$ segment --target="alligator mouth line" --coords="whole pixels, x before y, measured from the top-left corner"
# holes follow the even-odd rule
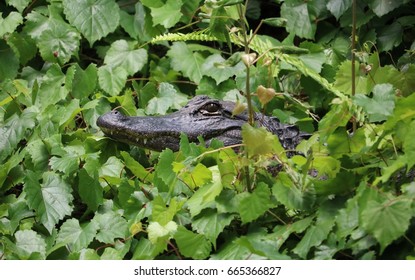
[[[169,148],[175,151],[179,149],[180,145],[180,136],[182,133],[186,134],[190,142],[199,142],[200,137],[204,140],[206,144],[210,143],[212,139],[217,139],[223,142],[225,146],[229,146],[242,143],[241,126],[247,122],[248,118],[246,111],[234,116],[232,112],[236,104],[229,101],[220,101],[204,96],[196,96],[188,102],[188,104],[178,111],[168,115],[163,116],[131,117],[125,116],[117,111],[112,111],[101,116],[97,120],[97,124],[105,134],[114,139],[119,141],[149,149],[159,151]],[[309,134],[300,132],[298,128],[294,126],[280,123],[278,119],[274,117],[269,117],[259,113],[255,113],[255,121],[277,136],[284,147],[288,150],[294,150],[301,140],[309,138]]]

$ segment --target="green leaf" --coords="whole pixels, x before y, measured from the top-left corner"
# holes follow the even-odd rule
[[[215,199],[221,192],[223,188],[221,181],[220,173],[217,166],[213,166],[209,168],[212,173],[212,182],[205,185],[199,188],[192,196],[187,202],[191,216],[194,217],[200,213],[204,209],[213,206],[215,203]]]
[[[401,44],[404,30],[402,26],[397,22],[394,22],[391,24],[383,27],[377,30],[377,38],[379,51],[389,51],[398,46]]]
[[[60,244],[68,245],[71,252],[76,252],[80,251],[85,248],[91,243],[94,238],[96,234],[98,229],[98,225],[93,221],[87,223],[80,226],[78,219],[73,218],[64,222],[61,227],[56,240],[56,244],[62,243]]]
[[[410,123],[410,124],[408,128],[408,132],[405,136],[403,143],[403,150],[405,154],[405,156],[407,160],[408,165],[408,169],[412,168],[415,164],[415,120]]]
[[[0,40],[0,49],[2,50],[0,53],[0,77],[2,81],[6,79],[14,79],[16,76],[18,72],[19,66],[19,59],[14,52],[12,48],[6,44],[6,42],[1,39]]]
[[[183,162],[178,163],[173,161],[173,169],[177,174],[180,179],[188,186],[193,190],[197,187],[201,186],[211,181],[212,177],[211,172],[207,167],[200,163],[195,166],[186,166]]]
[[[216,249],[216,241],[218,236],[224,229],[227,226],[231,223],[235,216],[234,214],[224,213],[218,213],[212,209],[207,209],[202,212],[203,214],[198,216],[192,223],[192,228],[198,232],[199,234],[203,234],[213,245]]]
[[[308,3],[300,0],[288,0],[290,1],[285,1],[281,7],[281,16],[287,19],[287,23],[286,28],[289,33],[293,33],[302,38],[313,39],[316,29],[316,24],[312,21],[312,17],[309,12]]]
[[[21,14],[17,12],[13,11],[8,14],[6,18],[2,18],[2,14],[0,11],[0,37],[2,37],[6,34],[9,33],[13,33],[18,26],[23,22],[23,18]]]
[[[109,65],[104,65],[106,66],[101,66],[98,70],[98,78],[99,84],[101,88],[112,96],[118,96],[121,91],[124,87],[127,80],[128,74],[125,69],[121,67],[113,68]]]
[[[152,18],[149,12],[144,8],[142,3],[138,2],[135,5],[135,14],[131,15],[121,9],[121,14],[120,23],[124,30],[131,36],[129,37],[136,39],[141,41],[139,42],[145,42],[149,41],[153,38],[162,33],[163,28],[159,26],[154,27],[153,24]]]
[[[32,129],[35,125],[35,119],[36,113],[31,111],[30,108],[26,108],[20,116],[16,115],[16,114],[10,117],[5,124],[0,127],[0,151],[1,149],[0,158],[0,162],[3,162],[14,150],[17,146],[20,141],[26,137],[27,130]]]
[[[112,211],[111,211],[104,214],[96,213],[92,221],[98,225],[98,232],[96,235],[96,239],[101,242],[108,244],[113,243],[116,238],[125,238],[128,233],[128,225],[125,219],[118,214]]]
[[[24,33],[17,33],[15,32],[11,34],[10,35],[7,40],[7,44],[10,46],[14,53],[19,59],[21,65],[26,65],[26,63],[36,56],[37,52],[37,49],[35,45],[35,42],[28,34]]]
[[[107,176],[110,177],[119,177],[124,166],[120,160],[114,156],[112,156],[108,158],[108,159],[101,167],[99,171],[100,178],[101,177]]]
[[[351,117],[351,113],[346,103],[344,102],[340,104],[334,104],[331,109],[323,118],[319,123],[320,141],[326,142],[328,137],[339,127],[344,127],[349,121]]]
[[[71,91],[73,96],[78,99],[83,100],[92,94],[95,89],[97,85],[97,79],[98,75],[97,72],[97,68],[95,64],[91,64],[84,70],[77,64],[70,67],[73,67],[75,72],[71,85]]]
[[[156,196],[152,202],[153,209],[152,214],[152,221],[158,222],[161,226],[165,226],[168,222],[172,221],[177,212],[181,210],[181,208],[184,203],[184,201],[177,202],[177,201],[176,197],[173,197],[170,201],[168,207],[166,206],[164,201],[162,197],[160,196]]]
[[[58,175],[51,172],[45,172],[42,177],[42,183],[40,184],[38,180],[38,176],[33,172],[27,169],[27,175],[25,179],[24,191],[27,195],[28,206],[32,209],[36,211],[36,214],[40,221],[46,228],[51,233],[55,225],[67,215],[71,214],[73,208],[72,203],[73,197],[71,194],[71,187]]]
[[[349,9],[352,5],[352,0],[329,0],[327,4],[327,7],[330,12],[335,16],[337,20],[342,16],[345,11]]]
[[[402,0],[389,1],[387,0],[368,0],[368,4],[370,8],[374,11],[377,16],[380,17],[386,14],[387,14],[396,8],[402,5],[405,2]]]
[[[49,159],[49,164],[52,169],[53,170],[62,172],[62,173],[67,175],[71,174],[76,171],[79,167],[79,159],[77,155],[71,154],[67,154],[61,157],[53,156]]]
[[[98,180],[97,176],[91,177],[85,169],[81,169],[78,174],[79,178],[78,192],[82,200],[88,207],[92,211],[96,211],[99,205],[101,205],[103,201],[103,189]]]
[[[19,251],[19,256],[23,259],[27,259],[34,253],[38,253],[41,259],[45,259],[46,255],[46,242],[39,234],[32,230],[20,230],[15,233],[16,243],[16,247]]]
[[[291,178],[284,172],[280,172],[275,183],[272,188],[272,192],[274,197],[286,207],[291,210],[309,210],[313,207],[315,200],[315,194],[314,190],[310,189],[302,190],[292,182]]]
[[[183,256],[188,257],[194,259],[205,259],[209,256],[211,249],[211,243],[202,235],[194,233],[188,230],[184,226],[179,226],[177,232],[175,233],[174,238],[178,246],[180,252]]]
[[[388,199],[384,198],[379,195],[376,199],[371,199],[361,206],[359,210],[359,214],[363,228],[373,235],[377,239],[381,246],[381,252],[393,241],[405,234],[406,230],[408,229],[410,220],[412,216],[412,212],[410,211],[412,202],[410,199]]]
[[[264,155],[274,153],[278,155],[282,159],[286,158],[286,152],[279,141],[276,135],[273,134],[267,130],[263,127],[255,128],[248,124],[244,124],[242,127],[242,137],[249,156]]]
[[[278,236],[276,247],[277,250],[281,249],[280,248],[287,240],[292,233],[301,233],[307,229],[313,221],[313,217],[308,217],[303,219],[302,219],[295,222],[291,224],[283,225],[277,225],[273,230],[276,236]]]
[[[126,71],[128,75],[134,75],[136,72],[140,71],[147,62],[147,51],[141,48],[136,50],[137,42],[128,42],[125,40],[118,40],[113,42],[107,52],[104,60],[105,64],[109,65],[113,68],[121,67]]]
[[[201,68],[205,60],[201,53],[196,52],[192,52],[187,45],[183,42],[174,42],[167,54],[171,59],[171,66],[174,70],[182,72],[184,76],[188,77],[192,81],[199,83],[203,75]]]
[[[155,173],[155,178],[159,178],[167,187],[171,189],[174,185],[177,179],[176,177],[176,173],[174,172],[172,168],[172,164],[175,158],[174,154],[171,150],[167,148],[161,152],[159,156],[159,160]],[[161,185],[157,187],[160,189]]]
[[[393,115],[389,117],[387,121],[385,123],[385,129],[388,131],[395,129],[396,125],[400,123],[401,122],[405,124],[406,125],[410,123],[415,117],[415,112],[413,109],[413,104],[415,104],[415,94],[412,94],[405,98],[398,99],[396,103],[396,106],[394,110]]]
[[[312,247],[319,246],[327,237],[335,224],[335,219],[337,212],[338,204],[327,202],[321,205],[317,212],[317,220],[315,224],[310,226],[301,240],[293,250],[293,252],[300,256],[301,258],[306,259]],[[333,204],[335,205],[333,208]]]
[[[173,236],[177,230],[177,224],[173,221],[169,221],[168,223],[163,226],[161,225],[157,222],[150,222],[148,226],[147,225],[148,238],[151,242],[153,244],[162,243],[167,244],[166,241],[173,237]]]
[[[170,109],[179,109],[188,101],[187,96],[177,91],[172,84],[167,83],[163,82],[164,83],[160,83],[158,90],[158,94],[150,100],[146,109],[146,114],[151,114],[149,115],[155,114],[164,115]]]
[[[181,17],[182,17],[181,8],[183,4],[181,0],[167,0],[166,3],[159,7],[150,7],[154,25],[160,24],[167,28],[173,27],[176,23],[178,23]]]
[[[256,187],[252,193],[244,193],[240,195],[241,197],[238,207],[239,212],[243,223],[247,223],[252,221],[258,218],[266,212],[270,208],[273,206],[271,199],[271,192],[268,186],[264,183],[260,182]]]
[[[121,151],[120,154],[123,158],[125,164],[128,169],[138,178],[143,181],[147,181],[152,182],[153,180],[153,174],[148,171],[128,153],[124,151]]]
[[[76,56],[79,49],[80,36],[76,29],[65,23],[56,21],[58,22],[54,24],[50,24],[48,29],[41,33],[38,41],[38,45],[40,53],[42,57],[45,61],[52,62],[58,62],[62,65],[66,63],[70,60],[72,56]]]
[[[66,97],[68,93],[67,89],[63,86],[65,82],[65,76],[60,67],[56,64],[52,64],[52,65],[48,70],[45,76],[43,76],[40,85],[37,97],[36,98],[35,104],[39,106],[41,110],[45,109],[48,105],[53,105],[60,101]]]
[[[154,259],[157,255],[165,250],[167,244],[165,243],[160,243],[154,244],[146,238],[140,238],[142,239],[138,240],[137,245],[134,250],[132,258],[134,260],[150,260]]]
[[[242,71],[245,67],[242,62],[240,62],[233,66],[226,64],[226,60],[219,54],[213,54],[205,59],[205,62],[201,65],[201,70],[204,75],[211,77],[215,80],[217,85],[235,75],[235,73]]]
[[[393,87],[391,84],[377,84],[373,90],[373,96],[374,97],[370,98],[362,94],[356,94],[354,98],[354,102],[358,105],[362,107],[364,111],[368,114],[369,120],[371,122],[377,122],[386,120],[393,112],[395,105],[395,95]]]
[[[213,260],[241,260],[258,259],[258,256],[252,253],[247,247],[240,244],[238,243],[239,239],[235,239],[226,243],[216,254],[212,254],[210,259]]]
[[[16,8],[21,14],[27,6],[31,3],[31,0],[6,0],[6,2],[7,4],[12,6]]]
[[[79,30],[89,42],[90,46],[92,46],[94,42],[114,31],[117,27],[119,23],[119,7],[115,1],[111,0],[81,0],[79,1],[63,1],[64,12],[69,22]]]
[[[350,86],[352,78],[352,70],[351,72],[352,65],[350,60],[345,60],[340,66],[336,74],[334,86],[339,90],[350,96],[351,96],[351,86]],[[355,75],[356,93],[367,94],[369,93],[368,88],[368,79],[364,71],[360,71],[360,67],[359,63],[356,63],[355,68]]]

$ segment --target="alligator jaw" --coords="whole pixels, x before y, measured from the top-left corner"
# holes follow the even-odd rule
[[[246,121],[233,118],[230,119],[220,115],[205,116],[201,115],[190,107],[183,107],[181,110],[169,115],[161,116],[135,117],[128,117],[117,111],[112,111],[101,116],[97,119],[97,124],[106,135],[115,140],[145,148],[158,151],[168,148],[174,151],[179,150],[181,133],[187,134],[190,142],[199,142],[198,136],[201,136],[208,145],[213,138],[220,140],[227,146],[240,143],[241,141],[241,126]]]
[[[178,111],[168,115],[162,116],[134,117],[127,117],[117,111],[113,111],[103,115],[97,119],[97,124],[105,134],[114,139],[119,141],[149,149],[159,151],[168,148],[174,151],[178,150],[180,146],[180,136],[182,133],[186,134],[190,142],[199,142],[199,137],[203,138],[206,144],[210,143],[213,138],[217,139],[223,142],[225,146],[239,144],[242,142],[241,129],[242,125],[246,123],[248,118],[246,111],[235,116],[232,113],[235,103],[227,101],[220,101],[212,99],[206,96],[196,96],[188,102],[188,104]],[[263,126],[271,132],[277,135],[284,148],[292,152],[302,139],[306,139],[310,136],[299,131],[297,127],[280,123],[278,118],[268,117],[256,112],[255,119],[258,125]]]

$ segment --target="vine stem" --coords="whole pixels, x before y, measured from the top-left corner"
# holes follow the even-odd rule
[[[245,10],[249,0],[246,0],[245,5],[238,4],[239,22],[243,37],[243,41],[246,55],[249,55],[250,50],[249,47],[249,41],[247,37],[247,31],[245,17]],[[254,124],[253,115],[253,111],[251,102],[250,85],[250,63],[246,63],[246,70],[245,93],[247,101],[248,113],[248,122],[251,126]],[[250,176],[249,166],[245,166],[244,171],[245,171],[245,175],[247,187],[248,192],[252,192]],[[247,150],[245,150],[245,155],[247,159],[249,158]]]
[[[351,68],[352,74],[352,96],[355,96],[356,87],[355,66],[355,62],[356,58],[355,54],[356,36],[356,0],[353,0],[352,5],[352,30],[351,51],[351,58],[352,70]],[[355,132],[357,128],[356,120],[354,117],[352,122],[353,128],[353,133]]]

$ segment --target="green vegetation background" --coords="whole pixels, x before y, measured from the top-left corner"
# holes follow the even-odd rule
[[[75,1],[7,0],[0,6],[0,259],[413,259],[415,255],[415,188],[413,167],[415,163],[415,15],[415,4],[408,0],[359,0],[354,13],[351,0],[251,0],[247,1],[229,0],[124,0]],[[105,137],[96,125],[98,116],[116,107],[127,115],[161,115],[180,108],[195,94],[205,94],[215,98],[249,103],[255,109],[297,126],[314,135],[297,148],[304,154],[288,158],[275,137],[264,130],[246,126],[243,131],[244,147],[239,154],[215,141],[209,146],[191,144],[183,134],[179,153],[168,150],[157,153],[115,142]],[[352,53],[353,14],[355,15],[356,47]],[[319,172],[317,177],[308,176],[310,169]]]

